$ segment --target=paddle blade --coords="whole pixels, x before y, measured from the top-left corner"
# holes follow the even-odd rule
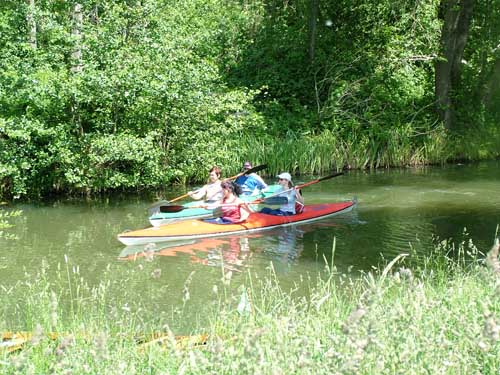
[[[343,175],[344,174],[343,172],[339,172],[331,175],[325,176],[320,178],[303,184],[297,185],[296,184],[295,189],[300,189],[304,187],[309,186],[316,183],[329,179],[339,176]]]
[[[150,206],[148,209],[149,216],[151,216],[159,212],[160,212],[160,207],[164,205],[168,205],[169,203],[169,201],[163,200],[161,201],[159,201]]]
[[[344,175],[344,172],[340,172],[327,176],[323,177],[318,179],[318,182],[329,179],[343,175]]]
[[[174,213],[179,212],[187,208],[189,208],[181,205],[168,205],[166,206],[160,206],[159,208],[161,213]]]
[[[274,196],[276,197],[271,197],[263,199],[262,203],[264,204],[271,205],[282,205],[287,203],[288,201],[287,197],[281,196]]]
[[[216,218],[218,217],[222,217],[224,213],[223,214],[222,207],[218,206],[220,207],[215,208],[213,211],[212,217]]]
[[[248,174],[255,173],[267,168],[267,164],[261,164],[263,165],[259,165],[245,171],[244,174]]]

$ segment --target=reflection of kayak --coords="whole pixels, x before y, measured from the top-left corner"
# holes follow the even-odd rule
[[[229,224],[225,225],[209,223],[199,220],[187,220],[152,228],[122,233],[118,235],[118,240],[126,245],[133,245],[167,241],[173,241],[198,238],[219,236],[264,230],[285,226],[305,223],[321,219],[349,211],[355,206],[356,202],[352,201],[322,204],[306,205],[302,213],[290,216],[278,216],[259,213],[252,213],[249,217],[246,222],[239,224]]]
[[[147,349],[151,346],[170,347],[175,346],[176,349],[185,349],[193,347],[206,345],[209,338],[209,336],[205,334],[186,336],[172,336],[166,333],[156,332],[157,333],[145,334],[140,335],[135,338],[138,345],[139,350],[143,350]],[[22,331],[18,332],[0,332],[0,353],[3,351],[10,353],[20,350],[26,345],[40,339],[47,338],[51,340],[55,340],[74,337],[72,334],[61,334],[53,332],[41,335],[39,338],[35,338],[35,334],[29,331]],[[83,338],[89,340],[91,336],[84,333]]]
[[[196,251],[208,251],[208,249],[217,247],[226,243],[223,239],[209,238],[196,241],[198,240],[173,241],[164,243],[159,246],[155,246],[155,244],[128,246],[123,249],[119,256],[120,259],[125,260],[134,260],[141,257],[147,257],[149,254],[165,256],[176,256],[182,253],[190,255],[194,255]]]
[[[122,259],[126,258],[130,259],[143,256],[147,256],[148,254],[157,253],[164,250],[168,252],[170,248],[180,248],[194,244],[197,241],[193,239],[189,239],[187,240],[173,241],[165,243],[159,244],[152,243],[132,245],[124,247],[117,258]]]
[[[162,225],[189,219],[199,219],[208,218],[213,216],[213,209],[205,209],[199,207],[200,203],[199,201],[190,202],[182,205],[185,207],[194,207],[192,208],[187,208],[178,212],[158,212],[149,217],[150,224],[156,227]],[[273,194],[282,186],[278,185],[269,185],[265,192],[264,191],[257,195],[243,195],[239,197],[245,201],[250,202],[260,198],[264,198]]]
[[[23,345],[33,340],[33,333],[25,331],[20,332],[1,332],[0,335],[1,340],[0,343],[0,352],[5,351],[9,352],[13,352],[22,349]],[[49,333],[43,336],[53,340],[58,339],[58,335],[55,333]]]

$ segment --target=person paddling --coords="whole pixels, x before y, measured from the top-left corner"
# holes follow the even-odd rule
[[[223,192],[223,198],[220,207],[218,208],[222,214],[220,217],[209,219],[204,219],[205,222],[220,224],[233,224],[245,222],[251,212],[251,211],[247,204],[238,197],[241,193],[241,187],[233,182],[231,181],[224,181],[221,185]]]
[[[281,187],[279,191],[274,195],[279,197],[281,196],[287,198],[287,203],[281,205],[279,209],[272,209],[268,207],[265,207],[260,210],[261,213],[280,216],[287,216],[302,212],[304,204],[304,200],[300,193],[300,190],[295,189],[292,180],[291,175],[287,172],[283,172],[277,176],[278,178],[278,183]]]
[[[213,166],[209,172],[209,183],[204,186],[198,190],[186,193],[193,199],[196,200],[204,199],[206,202],[215,203],[220,201],[223,197],[223,192],[221,186],[221,182],[220,178],[221,174],[221,169],[217,166]]]
[[[244,195],[255,195],[264,189],[266,189],[268,186],[264,181],[258,174],[254,173],[246,174],[238,177],[235,181],[235,183],[241,186],[243,196]],[[243,165],[244,172],[245,171],[249,170],[253,167],[250,161],[245,161]]]

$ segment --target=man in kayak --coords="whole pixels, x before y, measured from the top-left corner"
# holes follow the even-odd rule
[[[242,195],[256,195],[262,190],[268,187],[268,186],[260,176],[255,173],[249,173],[251,174],[239,176],[234,182],[239,185],[242,189]],[[245,161],[243,167],[244,170],[246,171],[252,168],[252,164],[248,161]]]
[[[287,197],[287,203],[283,204],[279,209],[272,209],[268,207],[265,207],[260,210],[261,213],[280,216],[287,216],[302,212],[304,201],[301,195],[299,190],[295,189],[292,181],[291,176],[288,172],[283,172],[277,176],[278,178],[278,183],[282,188],[272,196]]]
[[[209,183],[205,185],[197,191],[192,191],[187,193],[192,199],[197,200],[203,199],[207,202],[213,203],[218,202],[223,198],[223,192],[221,186],[221,182],[220,177],[221,173],[221,169],[217,166],[213,166],[209,172]]]
[[[220,224],[233,224],[245,222],[251,211],[247,204],[238,197],[241,193],[241,187],[232,181],[224,181],[221,185],[223,193],[223,198],[220,205],[217,209],[220,210],[220,216],[212,219],[204,219],[205,222]]]

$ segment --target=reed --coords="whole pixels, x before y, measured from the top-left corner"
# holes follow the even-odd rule
[[[474,373],[495,374],[500,362],[500,280],[498,274],[498,241],[487,255],[481,254],[469,240],[455,244],[442,240],[437,243],[433,255],[422,258],[413,253],[402,254],[374,271],[357,274],[340,274],[336,271],[334,257],[325,261],[325,271],[317,276],[304,275],[295,282],[310,290],[306,295],[298,293],[298,286],[284,290],[270,265],[267,277],[256,278],[250,271],[238,287],[232,287],[232,275],[222,267],[222,280],[214,289],[214,298],[209,309],[201,314],[196,329],[210,336],[201,346],[198,340],[181,347],[166,322],[189,312],[189,291],[192,275],[188,276],[182,293],[181,310],[172,315],[134,302],[127,290],[118,291],[128,277],[142,283],[153,278],[154,262],[144,260],[140,269],[135,266],[122,273],[110,265],[98,285],[88,285],[70,261],[57,270],[55,279],[47,278],[47,264],[43,265],[40,272],[9,288],[3,287],[0,302],[3,320],[0,324],[2,330],[29,329],[34,335],[23,349],[12,353],[0,352],[0,367],[3,374],[32,373],[56,373],[158,374],[173,373],[207,374],[251,373],[270,374],[307,373],[314,374],[386,374],[395,372],[409,374],[431,373],[468,374]],[[165,331],[164,345],[140,345],[145,333]],[[53,329],[62,334],[53,339],[46,334]],[[73,298],[72,304],[65,302],[65,298]]]
[[[289,134],[282,138],[246,135],[242,136],[239,154],[258,163],[267,163],[269,167],[267,173],[272,176],[282,171],[288,171],[294,174],[320,174],[334,170],[349,169],[364,169],[415,166],[430,164],[442,164],[455,160],[479,160],[499,157],[500,137],[497,130],[462,136],[451,136],[440,126],[420,133],[409,126],[397,125],[382,133],[373,132],[366,134],[353,132],[350,136],[346,137],[327,129],[316,135],[305,135]],[[242,162],[241,157],[237,155],[238,165]]]

